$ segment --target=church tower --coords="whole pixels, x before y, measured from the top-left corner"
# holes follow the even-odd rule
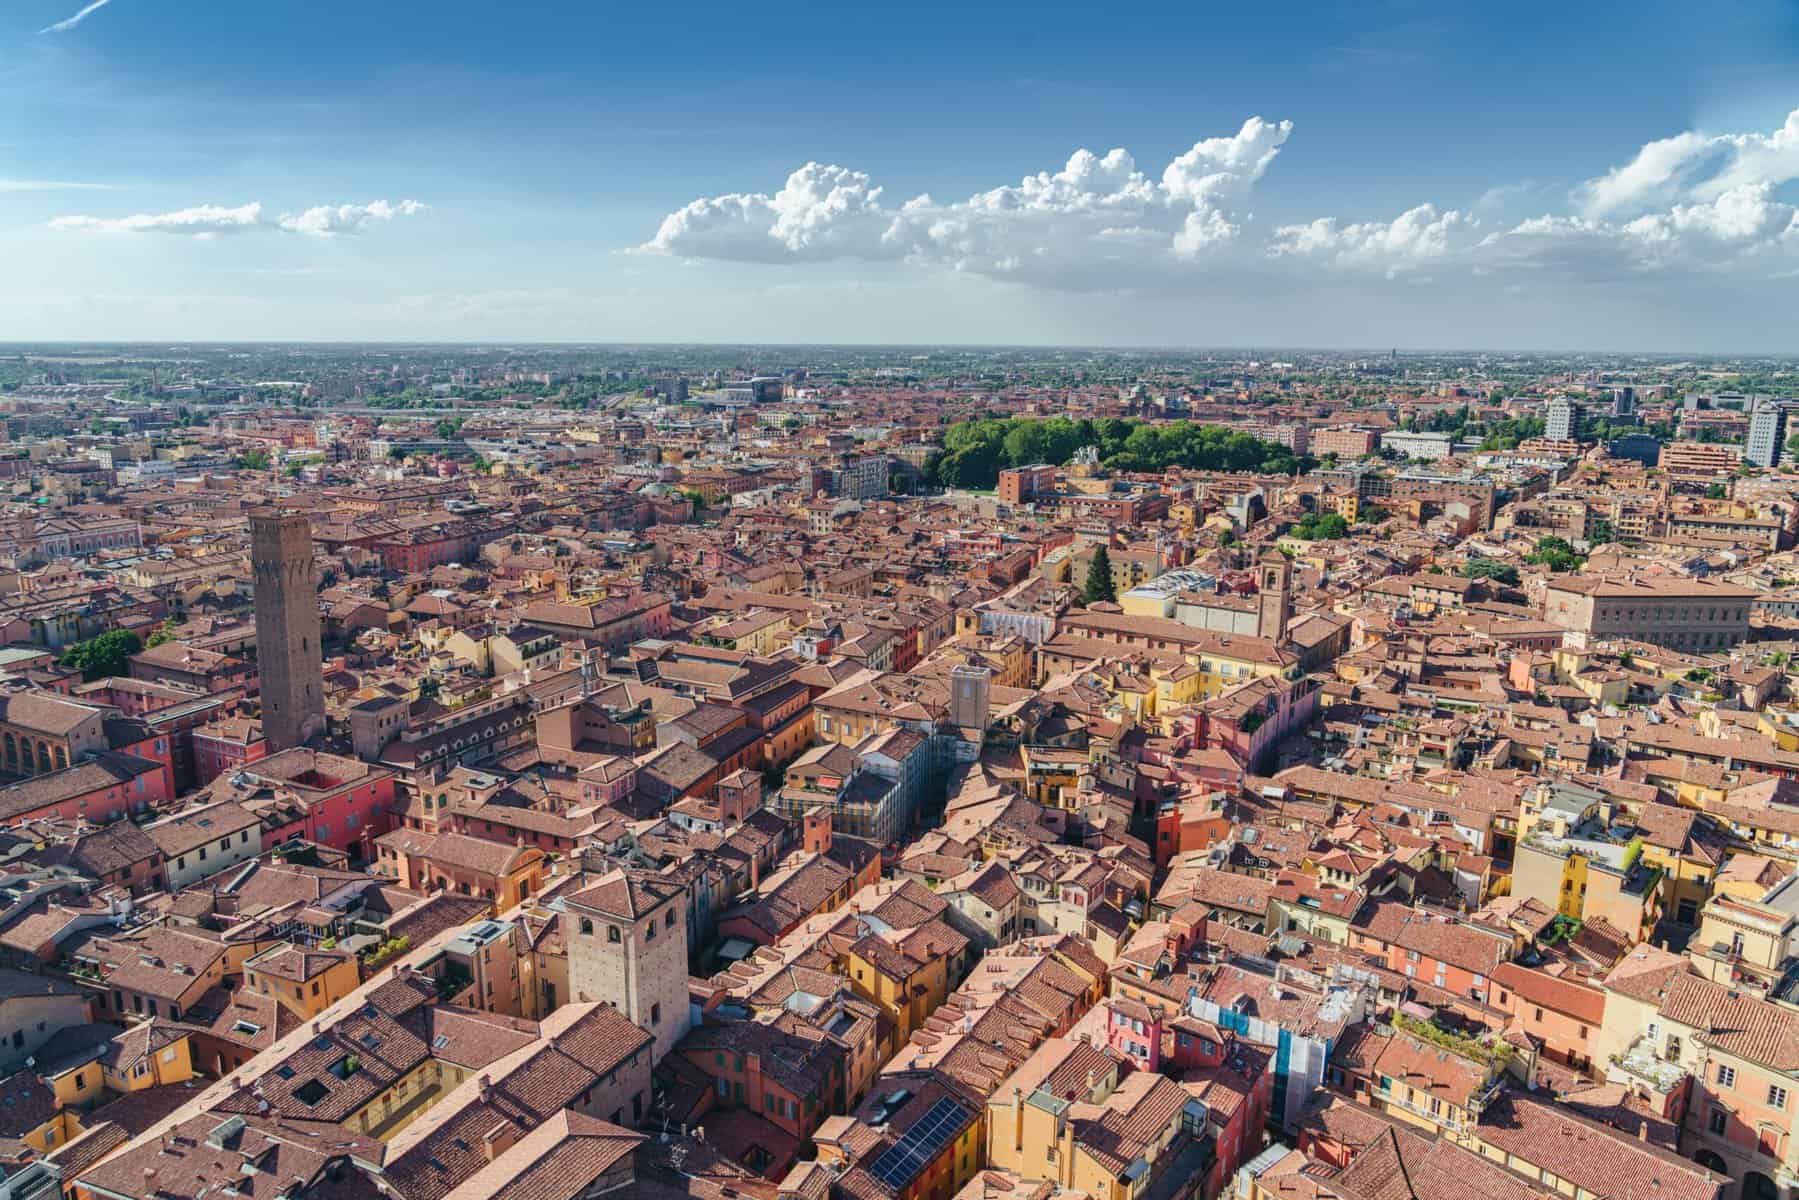
[[[313,541],[308,517],[302,513],[284,513],[268,508],[250,516],[251,550],[263,731],[272,752],[300,745],[325,729],[319,609],[313,567]]]
[[[1287,627],[1291,618],[1291,601],[1290,596],[1292,568],[1291,561],[1278,552],[1270,550],[1261,556],[1257,565],[1258,607],[1257,636],[1278,642],[1284,640]]]

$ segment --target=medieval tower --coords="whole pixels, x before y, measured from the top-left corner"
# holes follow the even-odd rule
[[[251,544],[263,731],[271,752],[298,746],[325,729],[319,613],[313,566],[312,536],[308,516],[263,509],[250,517]]]
[[[1261,556],[1257,565],[1258,606],[1257,636],[1278,642],[1283,641],[1292,614],[1290,597],[1292,570],[1292,564],[1285,556],[1275,551],[1269,551]]]

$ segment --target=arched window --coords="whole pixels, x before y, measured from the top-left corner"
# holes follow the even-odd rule
[[[609,926],[608,931],[608,941],[611,943],[619,943],[621,939],[620,929],[616,926]]]
[[[594,927],[591,919],[584,917],[580,919],[580,934],[590,936],[594,933]]]

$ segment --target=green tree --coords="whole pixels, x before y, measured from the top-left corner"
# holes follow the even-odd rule
[[[1713,483],[1707,486],[1705,493],[1705,498],[1716,500],[1727,498],[1727,489],[1723,483]]]
[[[1527,563],[1547,566],[1553,572],[1565,572],[1578,569],[1585,560],[1575,552],[1571,544],[1565,539],[1555,535],[1548,535],[1538,540],[1533,552],[1524,558]]]
[[[266,451],[258,450],[247,451],[237,456],[234,463],[239,469],[252,470],[267,470],[270,465],[270,458]]]
[[[1494,559],[1479,557],[1473,557],[1463,566],[1460,573],[1466,579],[1492,579],[1504,584],[1516,586],[1520,581],[1520,575],[1516,567]]]
[[[1090,606],[1102,602],[1116,601],[1116,591],[1109,556],[1104,546],[1098,546],[1091,558],[1082,595],[1083,603]]]
[[[1300,522],[1288,530],[1289,535],[1304,541],[1338,540],[1347,536],[1350,531],[1349,523],[1338,513],[1332,512],[1323,514],[1315,513],[1309,514]]]
[[[67,648],[58,660],[60,665],[82,671],[85,679],[89,681],[124,674],[131,655],[138,653],[143,647],[142,641],[135,632],[127,630],[113,630]]]
[[[175,639],[175,631],[177,627],[177,623],[174,617],[169,617],[162,622],[149,636],[146,642],[146,648],[152,648],[164,644]]]

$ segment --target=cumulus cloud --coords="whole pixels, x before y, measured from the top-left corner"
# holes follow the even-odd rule
[[[1598,220],[1588,217],[1537,217],[1484,239],[1474,254],[1484,265],[1551,269],[1592,278],[1666,271],[1716,272],[1725,270],[1766,271],[1790,265],[1799,251],[1799,210],[1774,198],[1775,185],[1767,181],[1737,186],[1704,203],[1680,204],[1622,222]]]
[[[693,201],[667,216],[642,250],[681,257],[762,262],[800,262],[833,259],[902,260],[1061,287],[1109,286],[1128,281],[1133,273],[1169,269],[1235,242],[1247,217],[1243,205],[1291,132],[1291,123],[1251,118],[1235,135],[1205,139],[1166,165],[1159,182],[1144,173],[1127,150],[1077,150],[1059,170],[1040,172],[958,201],[939,202],[927,194],[890,206],[866,173],[835,165],[807,163],[775,193],[735,193]]]
[[[396,204],[378,200],[368,204],[348,204],[333,206],[316,206],[296,215],[283,215],[276,223],[281,230],[321,237],[356,234],[362,232],[368,225],[422,212],[427,206],[413,200],[405,200]]]
[[[426,206],[412,199],[395,203],[379,200],[371,203],[313,207],[300,213],[268,217],[260,201],[237,206],[203,205],[171,212],[111,217],[72,215],[51,219],[50,227],[59,231],[116,234],[162,233],[207,239],[227,234],[262,232],[290,233],[324,238],[361,233],[368,225],[423,211]]]
[[[958,200],[940,201],[928,194],[892,204],[864,171],[808,162],[773,193],[734,193],[695,200],[668,215],[642,251],[686,258],[788,263],[846,260],[909,262],[1057,289],[1109,289],[1179,283],[1207,270],[1228,269],[1232,277],[1310,271],[1391,279],[1516,272],[1584,280],[1618,279],[1658,272],[1790,274],[1799,263],[1799,214],[1776,194],[1781,184],[1799,177],[1799,109],[1772,132],[1709,134],[1691,131],[1649,142],[1623,163],[1575,188],[1567,210],[1500,225],[1494,212],[1503,196],[1542,193],[1535,184],[1488,191],[1468,208],[1421,202],[1392,217],[1327,215],[1277,226],[1255,237],[1251,201],[1291,136],[1292,124],[1251,117],[1233,135],[1204,138],[1151,174],[1127,150],[1076,150],[1061,167]]]
[[[1268,248],[1272,257],[1311,260],[1334,268],[1376,270],[1392,277],[1428,264],[1463,267],[1484,275],[1518,272],[1583,281],[1612,281],[1659,273],[1775,275],[1791,272],[1799,258],[1799,211],[1776,197],[1778,185],[1799,177],[1799,113],[1798,109],[1775,131],[1713,135],[1690,131],[1645,143],[1627,162],[1581,184],[1573,193],[1575,212],[1542,214],[1505,228],[1478,230],[1474,221],[1425,203],[1389,223],[1323,219],[1276,229]]]
[[[1767,182],[1778,184],[1799,177],[1799,109],[1793,110],[1779,129],[1765,134],[1757,132],[1711,135],[1692,130],[1644,144],[1631,160],[1575,188],[1574,199],[1588,217],[1629,215],[1683,201],[1714,200],[1745,185]]]
[[[1457,211],[1440,212],[1430,203],[1414,207],[1390,222],[1341,222],[1334,218],[1320,218],[1306,224],[1285,226],[1275,229],[1269,249],[1270,255],[1320,259],[1337,268],[1375,268],[1390,277],[1444,259],[1461,247],[1464,235],[1471,232],[1475,223]]]

